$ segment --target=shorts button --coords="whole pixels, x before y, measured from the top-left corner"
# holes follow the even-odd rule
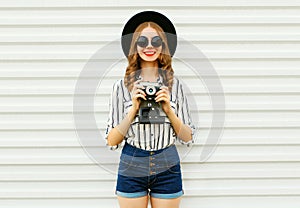
[[[150,166],[154,166],[155,164],[154,163],[150,163]]]
[[[153,155],[155,153],[151,151],[150,154]]]

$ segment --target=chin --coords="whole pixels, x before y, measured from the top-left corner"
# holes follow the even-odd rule
[[[158,56],[150,57],[143,55],[142,58],[144,61],[152,62],[157,60]]]

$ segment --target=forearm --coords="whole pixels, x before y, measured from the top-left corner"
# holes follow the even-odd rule
[[[183,124],[183,123],[177,116],[174,112],[175,111],[171,110],[167,113],[167,115],[170,121],[177,136],[182,140],[186,142],[192,140],[192,129],[187,125]]]
[[[108,142],[107,140],[109,146],[113,146],[118,144],[122,142],[133,120],[135,118],[136,112],[135,110],[131,109],[125,117],[121,122],[120,124],[111,129],[107,137]]]

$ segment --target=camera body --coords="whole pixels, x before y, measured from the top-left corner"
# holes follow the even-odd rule
[[[146,89],[143,89],[146,95],[146,100],[141,99],[141,102],[139,112],[139,123],[147,124],[154,123],[164,123],[165,121],[166,114],[164,112],[161,107],[161,104],[156,102],[155,99],[156,95],[155,94],[160,90],[161,84],[156,82],[146,82],[144,81],[139,83]]]

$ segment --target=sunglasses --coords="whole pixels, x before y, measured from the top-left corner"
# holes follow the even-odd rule
[[[145,36],[140,36],[137,41],[137,45],[143,48],[147,47],[149,43],[148,38]],[[154,47],[160,47],[162,44],[163,43],[161,37],[159,36],[154,36],[151,40],[151,45]]]

